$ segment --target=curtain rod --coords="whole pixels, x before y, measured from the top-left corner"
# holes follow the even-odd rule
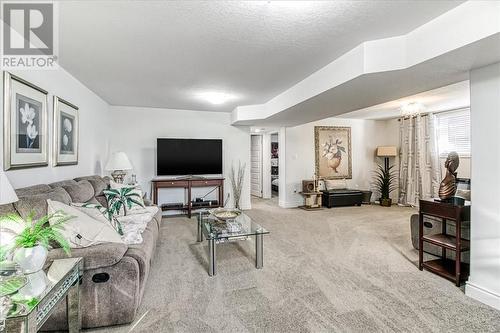
[[[462,107],[444,110],[436,111],[432,112],[428,112],[420,115],[421,117],[425,117],[429,115],[430,113],[435,114],[451,112],[465,110],[470,109],[469,105],[465,107]],[[403,119],[408,120],[406,119],[415,118],[418,116],[406,116],[404,117],[400,117],[399,116],[398,121],[400,121]]]

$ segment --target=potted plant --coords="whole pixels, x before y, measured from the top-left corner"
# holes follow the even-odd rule
[[[397,176],[392,170],[394,166],[389,166],[385,168],[378,164],[378,170],[375,171],[374,182],[374,186],[376,190],[381,195],[379,201],[381,206],[388,207],[392,206],[392,200],[390,197],[390,193],[394,191],[397,187],[395,181]]]
[[[34,222],[34,215],[32,212],[25,221],[18,214],[10,214],[0,219],[3,221],[10,221],[22,224],[26,227],[14,238],[15,246],[13,259],[20,267],[24,273],[33,273],[42,269],[47,257],[49,244],[50,242],[54,242],[59,245],[69,256],[70,252],[69,244],[60,231],[63,224],[73,217],[68,215],[61,211],[49,214]],[[54,221],[52,225],[48,225],[50,220]]]

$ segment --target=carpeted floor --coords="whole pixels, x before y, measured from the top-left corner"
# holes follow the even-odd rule
[[[417,267],[417,253],[410,245],[409,216],[415,211],[410,208],[369,206],[340,208],[309,212],[297,209],[279,209],[271,201],[255,200],[249,215],[272,233],[264,239],[264,267],[261,271],[254,268],[254,240],[222,245],[217,247],[218,273],[212,278],[207,275],[207,243],[196,243],[196,221],[181,217],[164,219],[159,246],[140,310],[135,324],[94,331],[99,332],[327,332],[500,332],[500,312],[471,299],[452,283],[426,271],[420,272]]]

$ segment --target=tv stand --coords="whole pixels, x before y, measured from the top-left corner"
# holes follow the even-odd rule
[[[188,176],[182,176],[174,178],[176,180],[200,180],[207,179],[206,177],[202,176],[186,175]]]
[[[162,210],[181,210],[187,212],[188,217],[191,218],[193,208],[196,209],[192,204],[193,200],[191,196],[191,191],[193,187],[218,187],[218,199],[216,204],[208,205],[204,205],[199,208],[215,208],[223,206],[224,196],[223,190],[224,184],[224,178],[197,178],[199,177],[187,178],[183,177],[182,179],[156,179],[152,180],[152,195],[153,203],[157,205],[158,203],[158,191],[162,188],[184,188],[185,192],[187,192],[187,204],[183,204],[182,206],[174,205],[168,205],[161,207]]]

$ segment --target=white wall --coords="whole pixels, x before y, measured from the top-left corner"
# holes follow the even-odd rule
[[[287,207],[295,207],[303,204],[303,197],[297,193],[302,190],[302,179],[312,179],[315,168],[314,126],[351,126],[352,166],[352,179],[346,180],[349,188],[364,190],[371,189],[372,174],[377,160],[375,153],[376,147],[382,145],[397,145],[398,139],[398,130],[390,122],[384,121],[334,118],[329,118],[322,120],[294,127],[286,128],[286,147],[280,147],[281,152],[286,151],[285,162],[286,182],[283,187],[284,193],[280,194],[280,205]],[[397,198],[397,192],[392,194]],[[280,181],[282,176],[280,167]],[[391,164],[395,163],[393,158]],[[377,161],[382,164],[382,160]],[[387,131],[390,126],[391,130]]]
[[[470,75],[471,87],[471,137],[472,166],[471,199],[471,270],[469,279],[466,286],[466,294],[480,301],[500,309],[500,199],[498,192],[500,181],[498,174],[500,167],[500,62],[492,65],[471,71]]]
[[[150,194],[151,187],[150,182],[156,175],[156,139],[160,137],[181,138],[212,138],[223,139],[223,153],[224,157],[223,166],[225,181],[224,188],[226,194],[232,192],[229,179],[229,174],[232,162],[237,168],[238,160],[246,164],[244,187],[240,204],[242,208],[247,209],[251,208],[250,197],[250,135],[248,127],[231,126],[231,114],[227,113],[136,107],[113,106],[110,108],[113,121],[113,136],[111,140],[111,151],[125,151],[134,167],[133,173],[137,174],[137,179],[143,189]],[[159,203],[165,200],[183,201],[183,191],[162,189],[160,194]],[[206,189],[196,189],[201,195]]]
[[[108,139],[111,135],[109,125],[109,105],[67,72],[61,68],[57,70],[30,70],[16,71],[12,73],[44,89],[49,92],[48,104],[49,166],[7,171],[7,175],[12,184],[16,188],[43,183],[48,183],[60,180],[95,174],[101,174],[108,155]],[[52,137],[53,132],[52,123],[53,111],[52,107],[54,94],[79,107],[80,130],[79,151],[79,164],[74,166],[68,166],[52,167]],[[0,164],[3,168],[3,116],[2,118],[2,126],[0,126]],[[1,93],[0,102],[3,107],[3,80],[0,80]]]

